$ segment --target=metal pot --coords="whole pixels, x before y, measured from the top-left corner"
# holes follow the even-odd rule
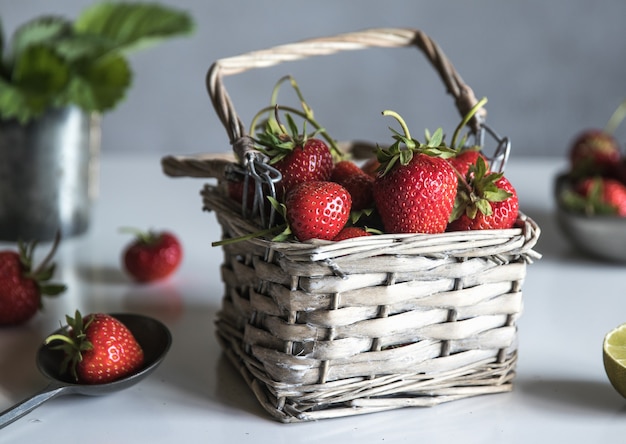
[[[75,106],[50,110],[37,119],[21,124],[15,120],[0,120],[0,240],[11,241],[52,240],[58,230],[64,238],[84,233],[89,225],[92,200],[95,196],[97,188],[98,157],[100,148],[100,128],[99,115],[86,113]]]

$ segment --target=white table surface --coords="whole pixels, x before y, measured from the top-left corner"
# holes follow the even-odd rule
[[[624,266],[594,262],[578,255],[561,236],[554,222],[551,181],[564,162],[511,157],[506,174],[518,189],[522,209],[539,223],[543,232],[537,248],[545,257],[529,267],[523,289],[525,310],[519,322],[519,358],[514,390],[510,393],[472,398],[428,408],[415,408],[310,423],[286,424],[275,422],[263,411],[234,368],[223,357],[215,339],[213,323],[223,292],[218,270],[222,251],[209,245],[220,236],[214,215],[201,211],[200,189],[203,179],[171,179],[161,173],[160,158],[102,155],[100,192],[88,234],[64,241],[58,254],[58,278],[66,282],[70,289],[58,299],[45,301],[45,310],[25,326],[0,329],[0,411],[43,388],[47,383],[34,366],[35,351],[42,339],[58,326],[66,313],[99,311],[112,312],[127,311],[148,314],[168,324],[173,336],[172,349],[159,369],[147,379],[128,390],[103,397],[64,396],[52,400],[0,431],[0,443],[62,443],[89,436],[89,443],[211,443],[404,442],[524,443],[533,442],[623,442],[626,432],[626,402],[611,387],[603,370],[601,345],[605,332],[626,321],[626,296],[624,290]],[[174,277],[163,283],[144,286],[131,283],[120,269],[120,254],[130,236],[118,233],[119,226],[168,228],[179,234],[185,249],[184,263]]]

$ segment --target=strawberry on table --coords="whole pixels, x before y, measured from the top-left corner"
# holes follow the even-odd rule
[[[507,178],[501,173],[490,173],[486,163],[480,156],[474,165],[470,166],[467,180],[460,180],[454,210],[450,218],[451,222],[448,227],[448,231],[480,230],[489,229],[505,229],[513,227],[517,219],[519,208],[517,192]]]
[[[63,285],[50,282],[55,271],[55,264],[50,263],[61,238],[57,236],[51,249],[47,256],[37,267],[33,267],[33,255],[37,242],[26,244],[18,242],[18,251],[8,250],[0,251],[0,325],[16,325],[24,323],[32,318],[42,306],[42,295],[53,296],[60,294],[67,288]]]
[[[335,182],[325,181],[312,181],[299,184],[287,195],[285,203],[287,220],[291,231],[299,241],[306,241],[312,239],[332,240],[344,227],[348,220],[351,208],[351,196],[345,188]]]
[[[445,158],[452,155],[454,151],[442,145],[443,135],[441,130],[437,130],[426,145],[411,138],[408,128],[400,116],[393,112],[387,111],[382,114],[394,116],[402,126],[404,134],[395,132],[394,138],[396,142],[387,149],[379,149],[377,155],[381,165],[381,170],[376,180],[373,191],[375,203],[384,226],[385,231],[389,233],[440,233],[445,231],[454,204],[458,181],[456,172]]]
[[[130,330],[119,320],[107,314],[101,313],[90,314],[84,317],[77,310],[74,318],[66,315],[67,327],[65,332],[49,336],[45,342],[52,345],[54,349],[62,350],[65,354],[62,372],[69,371],[74,380],[83,384],[99,384],[111,382],[133,374],[140,370],[144,361],[144,352]]]
[[[143,232],[138,230],[128,229],[123,230],[136,234],[135,239],[124,249],[122,258],[125,269],[132,278],[139,282],[150,282],[164,279],[171,275],[179,266],[182,261],[183,253],[182,246],[177,236],[168,231],[151,231]]]

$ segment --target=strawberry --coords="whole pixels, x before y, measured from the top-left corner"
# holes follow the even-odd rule
[[[569,154],[571,175],[574,177],[586,177],[594,175],[607,175],[614,174],[618,168],[621,158],[621,153],[619,144],[612,134],[603,130],[595,129],[589,129],[579,134],[571,144]]]
[[[485,157],[478,148],[473,148],[460,151],[455,156],[447,159],[458,172],[461,178],[466,178],[471,166],[476,164],[479,157],[483,159],[484,162],[488,162]]]
[[[289,114],[286,114],[291,134],[289,134],[278,120],[278,107],[276,107],[276,113],[274,118],[268,120],[264,132],[259,134],[257,142],[261,145],[260,150],[269,157],[269,163],[283,175],[276,190],[279,199],[286,195],[297,184],[308,181],[326,181],[330,178],[333,167],[333,156],[331,150],[323,140],[307,135],[304,130],[300,133],[295,123]]]
[[[49,263],[55,252],[60,238],[57,236],[51,250],[45,259],[33,270],[33,255],[37,242],[26,244],[18,242],[18,251],[7,250],[0,252],[0,325],[18,325],[30,320],[42,306],[42,295],[53,296],[60,294],[67,288],[63,285],[49,282],[54,273],[55,265]]]
[[[444,157],[452,155],[453,150],[442,145],[443,135],[442,130],[437,130],[425,146],[411,138],[408,128],[400,116],[393,112],[387,111],[382,114],[394,116],[401,124],[404,134],[393,131],[396,142],[387,149],[379,149],[377,155],[382,167],[375,183],[373,194],[378,212],[382,220],[385,231],[389,233],[440,233],[445,231],[454,204],[458,181],[456,172]]]
[[[227,192],[229,197],[239,203],[243,203],[244,195],[245,182],[242,177],[237,179],[232,179],[227,181]],[[246,205],[248,209],[252,209],[254,200],[255,186],[255,182],[253,179],[249,179],[247,186]]]
[[[575,192],[564,195],[564,202],[567,207],[575,211],[583,212],[589,215],[605,214],[616,215],[622,217],[626,217],[626,186],[620,182],[611,178],[596,177],[584,179],[574,187]]]
[[[101,384],[111,382],[130,375],[141,369],[144,361],[144,354],[142,348],[128,328],[119,320],[109,315],[101,313],[89,314],[83,318],[78,310],[73,318],[66,315],[67,327],[64,332],[51,335],[44,341],[48,344],[57,343],[51,347],[65,352],[62,373],[69,371],[74,380],[83,384]]]
[[[374,178],[365,173],[359,166],[352,162],[347,160],[343,160],[336,163],[331,174],[330,180],[340,184],[350,193],[352,200],[352,210],[363,210],[373,207],[373,196],[372,191],[374,182]]]
[[[352,202],[350,195],[346,189],[337,183],[328,181],[310,181],[299,184],[290,191],[285,200],[286,216],[291,231],[299,241],[303,242],[312,239],[332,240],[344,227],[349,217]]]
[[[124,266],[126,270],[132,278],[139,282],[150,282],[164,279],[172,274],[178,267],[182,261],[183,252],[181,244],[179,240],[173,233],[166,231],[159,232],[153,231],[143,232],[132,229],[126,229],[136,234],[135,239],[124,249],[122,257]]]
[[[513,227],[517,219],[519,208],[518,196],[512,184],[500,173],[490,173],[486,163],[482,158],[478,157],[475,165],[470,166],[467,176],[467,181],[462,180],[459,185],[454,211],[450,217],[451,221],[447,231],[480,230],[489,229],[505,229]]]
[[[335,241],[339,241],[352,238],[359,237],[371,236],[372,233],[363,228],[355,226],[348,226],[350,227],[345,227],[331,240]]]
[[[380,163],[377,157],[374,157],[369,159],[363,164],[361,168],[365,173],[373,178],[376,178],[378,171],[380,167]]]

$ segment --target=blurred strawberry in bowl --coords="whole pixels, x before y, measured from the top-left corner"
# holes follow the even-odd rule
[[[592,128],[580,132],[570,143],[568,154],[569,160],[568,169],[557,176],[554,189],[557,206],[557,221],[565,237],[582,253],[598,259],[617,262],[626,262],[626,157],[620,144],[614,134],[616,129],[626,115],[626,100],[619,105],[604,129]]]

